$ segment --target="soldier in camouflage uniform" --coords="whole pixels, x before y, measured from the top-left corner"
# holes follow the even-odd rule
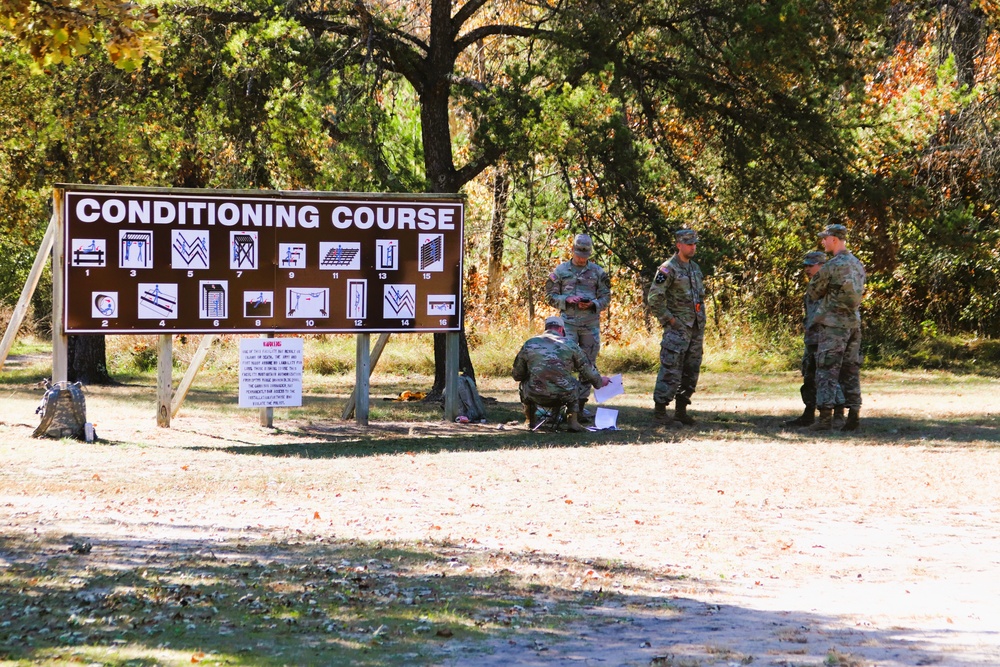
[[[815,423],[816,407],[816,353],[818,345],[818,328],[813,324],[819,303],[815,301],[806,293],[804,297],[804,317],[803,321],[804,339],[804,351],[801,364],[801,372],[803,379],[800,391],[805,407],[803,413],[800,417],[785,422],[784,426],[809,426]],[[824,251],[811,251],[805,255],[803,262],[807,276],[812,279],[829,258]],[[838,384],[836,405],[834,409],[834,420],[842,426],[844,417],[844,402],[843,393]]]
[[[654,390],[654,421],[667,425],[675,420],[685,425],[692,425],[696,422],[685,412],[697,385],[702,357],[705,320],[703,275],[698,265],[693,260],[698,240],[696,231],[682,228],[675,233],[677,251],[670,259],[659,267],[648,293],[648,303],[651,311],[663,327],[660,356],[660,367]],[[666,406],[677,397],[673,419],[666,414]]]
[[[807,288],[807,296],[818,303],[813,325],[817,327],[816,378],[816,402],[820,417],[811,428],[815,430],[831,430],[833,426],[833,412],[837,399],[838,383],[842,390],[848,414],[842,430],[851,431],[858,429],[860,408],[862,403],[860,383],[861,351],[861,322],[859,307],[862,300],[866,275],[861,262],[846,249],[847,227],[839,224],[830,224],[819,234],[823,248],[834,256],[814,275]]]
[[[572,259],[561,264],[550,274],[546,283],[546,300],[548,304],[559,310],[565,324],[566,337],[578,344],[592,365],[596,365],[600,349],[600,312],[609,306],[611,294],[609,275],[600,266],[589,260],[593,252],[593,242],[588,234],[575,236]],[[584,417],[585,394],[579,407],[579,414]]]
[[[512,378],[520,383],[520,396],[529,429],[534,426],[534,416],[538,405],[549,407],[567,406],[569,430],[577,432],[583,430],[578,419],[578,411],[581,399],[589,394],[589,385],[597,388],[608,385],[609,378],[601,376],[576,343],[565,336],[564,322],[559,316],[552,316],[545,319],[545,332],[526,341],[513,362]]]

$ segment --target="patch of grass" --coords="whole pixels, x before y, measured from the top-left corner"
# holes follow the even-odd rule
[[[487,331],[478,330],[468,334],[470,354],[477,377],[509,377],[511,372],[514,360],[524,342],[529,338],[541,332],[541,328],[534,330],[526,326],[508,325]]]
[[[635,337],[626,343],[613,343],[602,348],[599,364],[601,372],[607,375],[621,373],[656,373],[659,368],[659,355],[660,341],[658,337],[649,335]]]
[[[868,663],[866,660],[860,657],[841,652],[835,649],[830,649],[823,664],[827,667],[865,667]]]
[[[981,338],[971,338],[956,336],[928,336],[914,342],[906,348],[887,353],[879,360],[881,366],[892,369],[908,369],[919,368],[931,370],[948,370],[956,372],[975,373],[997,377],[1000,373],[1000,340]]]
[[[426,664],[447,644],[475,641],[506,631],[555,628],[570,620],[557,598],[566,596],[550,586],[532,587],[511,569],[495,569],[497,556],[451,549],[443,545],[382,544],[329,540],[321,542],[231,542],[200,551],[183,542],[168,544],[96,543],[87,555],[74,555],[65,548],[72,535],[59,540],[3,538],[0,546],[11,564],[0,572],[0,608],[6,621],[0,628],[0,661],[37,664],[78,661],[112,665],[216,665],[351,664],[355,665]]]

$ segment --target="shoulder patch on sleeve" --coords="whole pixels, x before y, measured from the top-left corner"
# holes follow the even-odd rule
[[[667,273],[662,268],[657,271],[654,281],[657,284],[661,284],[665,282],[667,277]]]
[[[557,282],[558,279],[555,272],[553,272],[549,274],[549,280],[555,282]]]

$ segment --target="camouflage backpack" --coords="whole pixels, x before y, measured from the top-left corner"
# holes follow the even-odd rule
[[[479,393],[476,385],[473,379],[463,374],[459,374],[457,384],[460,407],[459,415],[467,417],[470,421],[477,422],[482,422],[486,420],[486,414],[485,405]]]
[[[32,434],[33,437],[72,438],[85,441],[86,407],[81,383],[58,382],[53,385],[47,379],[45,383],[46,391],[36,411],[41,416],[41,422]]]

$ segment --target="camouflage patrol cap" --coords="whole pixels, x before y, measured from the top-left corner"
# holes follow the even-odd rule
[[[591,237],[587,234],[580,234],[575,237],[573,247],[573,253],[581,257],[588,258],[590,257],[593,251],[593,243]]]
[[[692,229],[683,228],[676,231],[675,234],[675,238],[676,242],[684,244],[698,244],[698,239],[696,231]]]
[[[828,259],[826,253],[821,251],[811,251],[806,254],[802,263],[806,266],[812,266],[825,263]]]
[[[550,316],[545,319],[544,323],[545,329],[556,327],[563,328],[565,327],[563,319],[559,316]]]
[[[826,238],[824,237],[834,236],[842,240],[846,240],[848,231],[845,225],[839,224],[827,224],[823,231],[819,233],[819,238]]]

